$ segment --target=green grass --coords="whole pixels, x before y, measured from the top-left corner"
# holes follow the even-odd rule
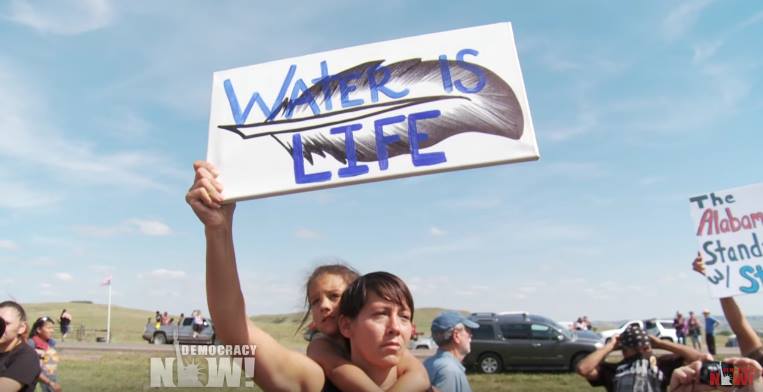
[[[172,391],[199,390],[188,388],[150,388],[149,368],[150,354],[142,353],[83,353],[69,354],[63,351],[58,375],[65,390],[88,391],[118,390],[125,391],[164,390]],[[585,380],[573,373],[506,373],[495,375],[469,374],[468,377],[473,390],[482,392],[505,391],[590,391],[591,387]],[[228,388],[221,390],[239,391],[243,388]],[[245,390],[261,391],[259,388],[246,388]]]
[[[62,351],[59,367],[59,379],[64,390],[73,391],[144,391],[148,390],[187,391],[200,390],[197,388],[150,388],[150,362],[151,354],[143,353],[122,353],[98,352],[69,354]],[[249,390],[262,391],[258,388],[216,388],[213,390],[234,391]],[[169,352],[168,357],[173,355]]]
[[[38,317],[47,316],[57,320],[63,308],[67,309],[74,317],[68,339],[72,341],[76,340],[76,329],[82,325],[88,332],[83,340],[91,342],[95,341],[94,329],[105,330],[106,326],[106,305],[102,304],[72,303],[29,303],[24,305],[31,325]],[[136,343],[143,342],[142,335],[144,328],[149,317],[153,320],[154,312],[117,306],[112,305],[111,333],[113,343]],[[250,317],[256,324],[284,345],[291,348],[302,348],[307,345],[301,333],[295,333],[304,313],[292,313],[277,315],[265,315]],[[428,335],[432,319],[443,309],[435,308],[416,309],[414,320],[418,331]],[[57,327],[55,339],[60,339]],[[177,319],[180,315],[169,315]],[[102,332],[97,336],[105,336]]]
[[[23,305],[27,313],[30,325],[38,318],[42,316],[48,316],[57,321],[63,308],[67,309],[72,315],[73,319],[67,340],[76,340],[76,331],[82,325],[88,331],[84,340],[91,342],[95,341],[95,332],[91,331],[95,329],[105,330],[107,322],[107,306],[103,304],[73,303],[32,303]],[[118,343],[143,342],[141,336],[148,318],[153,316],[154,312],[116,306],[112,305],[111,314],[111,326],[112,342]],[[58,326],[57,324],[55,338],[60,339]],[[103,332],[98,336],[106,336]]]

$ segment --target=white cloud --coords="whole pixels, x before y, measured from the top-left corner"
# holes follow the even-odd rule
[[[492,209],[501,205],[501,200],[496,197],[470,197],[466,196],[455,199],[449,199],[438,201],[437,206],[448,209],[477,209],[475,210],[484,209]]]
[[[39,284],[39,287],[43,289],[47,289],[52,287],[52,285],[46,282],[43,282]]]
[[[129,219],[127,223],[136,227],[140,233],[150,236],[164,236],[168,235],[172,233],[172,229],[163,222],[155,220]]]
[[[64,272],[59,272],[55,274],[55,276],[56,278],[62,281],[70,281],[74,278],[73,277],[71,274]]]
[[[0,208],[14,209],[25,209],[43,207],[53,205],[57,203],[61,200],[60,196],[53,195],[45,191],[32,189],[30,186],[23,182],[9,178],[8,176],[0,175],[0,180],[6,189],[12,189],[12,192],[0,192]],[[2,123],[2,113],[0,113],[0,123]],[[3,148],[0,145],[0,150]],[[0,151],[1,156],[3,151]]]
[[[313,230],[306,228],[298,228],[294,233],[295,237],[299,238],[300,239],[316,239],[321,237],[320,233],[317,232]]]
[[[430,235],[435,237],[439,237],[443,236],[447,234],[446,231],[443,230],[437,227],[433,226],[434,227],[431,227],[429,231]]]
[[[10,240],[0,240],[0,249],[10,250],[12,251],[17,249],[17,246],[15,242]]]
[[[571,121],[570,125],[561,126],[557,127],[553,127],[546,133],[549,140],[557,142],[564,141],[590,133],[598,124],[597,114],[591,108],[584,108],[577,113],[577,117],[575,121]]]
[[[722,33],[717,37],[710,41],[697,44],[693,48],[693,60],[695,64],[704,62],[712,58],[725,43],[730,40],[732,36],[742,31],[751,26],[755,25],[763,20],[763,10],[738,23],[728,30]]]
[[[148,277],[163,279],[181,279],[185,278],[186,274],[184,271],[178,270],[172,270],[161,268],[159,269],[155,269],[148,273]]]
[[[34,166],[39,173],[47,169],[59,177],[86,183],[105,184],[134,189],[169,189],[166,179],[155,179],[156,175],[180,180],[179,171],[160,154],[146,151],[118,151],[110,153],[102,153],[98,146],[89,141],[84,141],[66,133],[57,123],[38,114],[47,110],[45,97],[38,94],[34,81],[26,80],[20,71],[13,71],[0,61],[0,109],[0,122],[3,126],[3,136],[0,140],[0,157],[8,157],[11,162]],[[29,190],[23,183],[14,188],[16,196],[0,195],[0,205],[27,207],[56,202],[58,197]]]
[[[10,7],[10,13],[9,18],[15,22],[32,28],[43,33],[66,35],[74,35],[103,28],[107,26],[113,19],[113,11],[108,0],[12,0]]]
[[[156,220],[133,218],[114,226],[102,226],[84,225],[74,226],[75,231],[82,235],[102,238],[111,237],[124,234],[133,234],[137,233],[148,236],[164,236],[172,234],[171,228],[163,222]]]
[[[662,30],[665,37],[669,40],[674,40],[681,37],[693,27],[699,17],[700,13],[714,1],[712,0],[696,0],[680,2],[678,6],[669,12],[662,22]]]

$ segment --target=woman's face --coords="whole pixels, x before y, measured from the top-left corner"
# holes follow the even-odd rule
[[[354,320],[344,319],[342,323],[342,334],[350,340],[353,354],[353,361],[360,360],[372,366],[383,368],[395,366],[399,363],[400,358],[411,336],[412,330],[411,310],[406,306],[401,306],[380,297],[374,293],[370,293],[367,302]],[[357,354],[362,358],[355,358]]]
[[[0,316],[6,323],[5,333],[0,338],[0,348],[4,348],[12,344],[22,335],[26,333],[26,323],[21,322],[19,314],[17,310],[11,307],[0,308]]]
[[[316,329],[322,333],[331,336],[338,334],[338,312],[339,302],[344,291],[347,286],[345,279],[340,275],[324,273],[316,278],[309,287],[308,292],[308,297],[312,319]]]
[[[37,333],[43,340],[48,340],[52,338],[54,333],[54,327],[53,323],[48,321],[49,322],[45,322],[42,326],[38,328]]]

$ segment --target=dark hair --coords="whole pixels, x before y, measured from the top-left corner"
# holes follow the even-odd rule
[[[305,284],[305,301],[306,311],[295,333],[298,333],[303,327],[310,315],[310,309],[309,290],[314,281],[324,274],[335,275],[342,277],[348,286],[357,279],[360,275],[355,269],[343,263],[335,263],[321,265],[315,268],[308,278]]]
[[[19,315],[20,321],[22,322],[26,322],[27,318],[26,313],[23,307],[18,303],[17,302],[8,300],[0,303],[0,308],[3,308],[10,307],[15,309]]]
[[[15,309],[19,316],[20,321],[22,324],[26,324],[27,318],[26,313],[23,307],[17,302],[8,300],[6,301],[0,302],[0,309],[5,308],[11,308]],[[8,320],[4,320],[3,327],[3,333],[5,333],[5,325]],[[25,341],[25,337],[21,336],[22,341]]]
[[[45,323],[50,322],[51,324],[55,324],[54,320],[50,317],[46,316],[44,316],[37,319],[32,326],[29,333],[29,338],[31,338],[37,335],[37,330],[42,327],[43,327]]]
[[[414,314],[414,304],[412,296],[407,286],[400,278],[393,274],[386,272],[380,271],[366,274],[357,279],[347,287],[341,298],[339,310],[340,314],[354,320],[368,300],[369,294],[373,293],[386,300],[394,303],[400,306],[407,306],[410,310],[412,319]]]

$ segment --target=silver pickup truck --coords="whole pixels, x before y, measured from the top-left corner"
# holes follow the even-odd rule
[[[173,323],[165,325],[161,325],[157,330],[156,323],[151,320],[147,323],[143,335],[143,339],[150,343],[157,344],[171,344],[175,342],[186,344],[212,344],[216,343],[213,325],[211,320],[205,318],[203,328],[195,338],[193,335],[193,317],[185,317],[181,323]]]

